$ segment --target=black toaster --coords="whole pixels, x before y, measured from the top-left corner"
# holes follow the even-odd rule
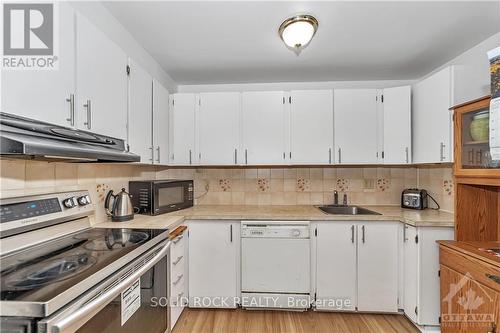
[[[427,190],[421,189],[412,188],[403,190],[401,198],[401,208],[419,209],[420,210],[428,208],[428,195]]]

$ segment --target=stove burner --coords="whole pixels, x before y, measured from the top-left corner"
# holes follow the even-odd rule
[[[83,246],[85,249],[93,251],[108,251],[112,250],[116,248],[123,248],[133,246],[142,242],[148,239],[149,235],[145,232],[135,231],[128,229],[110,229],[103,238],[97,238],[90,241]]]
[[[82,272],[89,268],[96,263],[96,259],[87,254],[77,254],[61,258],[57,258],[49,261],[43,261],[31,266],[19,270],[3,278],[3,283],[5,286],[14,290],[28,290],[51,283],[62,281]]]

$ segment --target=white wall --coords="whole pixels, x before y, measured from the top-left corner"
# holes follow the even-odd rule
[[[100,2],[94,1],[71,1],[70,4],[90,21],[125,51],[127,55],[138,63],[172,93],[177,91],[177,85],[173,80],[154,59],[133,37],[130,33]]]
[[[490,82],[489,61],[486,52],[500,46],[500,32],[499,32],[456,57],[448,62],[437,68],[419,80],[427,77],[447,66],[454,65],[455,69],[454,80],[453,105],[460,104],[490,94]]]
[[[414,84],[416,80],[383,80],[381,81],[336,81],[314,82],[292,82],[270,83],[233,84],[192,85],[178,85],[178,92],[190,92],[194,93],[201,92],[219,92],[234,91],[238,92],[243,91],[257,91],[280,90],[288,91],[289,90],[312,89],[358,88],[384,88]]]

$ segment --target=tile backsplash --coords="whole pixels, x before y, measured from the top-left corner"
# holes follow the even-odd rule
[[[439,203],[444,210],[453,211],[453,191],[452,168],[448,166],[402,167],[367,167],[261,168],[172,168],[127,164],[88,164],[54,163],[8,159],[0,159],[0,197],[8,197],[62,191],[88,189],[96,206],[96,220],[101,221],[106,218],[103,206],[105,195],[110,190],[119,191],[122,187],[128,189],[128,180],[163,179],[193,179],[195,183],[195,205],[296,205],[310,205],[329,204],[333,202],[333,191],[338,190],[340,203],[346,192],[349,204],[372,204],[399,205],[401,192],[404,188],[415,187],[425,188]]]

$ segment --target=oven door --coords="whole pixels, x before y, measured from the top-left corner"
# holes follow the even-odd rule
[[[181,181],[177,182],[154,183],[154,193],[153,197],[154,199],[153,209],[154,207],[153,215],[161,214],[178,210],[193,206],[193,188],[190,182]]]
[[[38,332],[57,333],[69,332],[90,333],[102,332],[113,333],[134,333],[138,332],[159,333],[169,332],[168,285],[169,250],[170,242],[165,240],[104,281],[62,310],[50,317],[38,322]]]

